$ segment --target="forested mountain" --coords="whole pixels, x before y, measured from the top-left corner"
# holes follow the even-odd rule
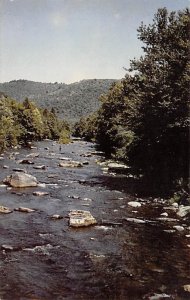
[[[76,121],[81,117],[86,115],[98,109],[100,105],[98,99],[100,95],[106,93],[112,84],[116,80],[108,79],[93,79],[91,80],[82,80],[82,81],[70,84],[58,83],[46,83],[36,82],[25,80],[16,80],[9,82],[4,83],[0,83],[0,91],[4,92],[7,95],[19,101],[23,101],[26,97],[33,101],[40,107],[50,109],[53,107],[58,116],[69,121]]]

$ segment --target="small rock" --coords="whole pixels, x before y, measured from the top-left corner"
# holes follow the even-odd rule
[[[58,214],[55,214],[50,217],[55,220],[60,219],[62,219],[64,217]]]
[[[174,228],[178,231],[180,231],[178,232],[184,231],[184,227],[182,226],[176,225],[172,227]]]
[[[0,206],[0,213],[2,213],[7,214],[12,212],[12,210],[10,208],[2,206]]]
[[[114,170],[126,169],[129,167],[125,165],[124,164],[114,163],[109,163],[107,166],[108,168]]]
[[[61,157],[58,159],[66,161],[70,161],[72,159],[68,157]]]
[[[10,245],[7,245],[5,244],[0,247],[4,250],[6,250],[11,251],[15,249]]]
[[[186,285],[183,286],[183,287],[186,292],[190,292],[190,284]]]
[[[28,157],[33,157],[31,158],[39,157],[39,153],[31,153],[26,156]]]
[[[22,172],[26,173],[26,170],[25,169],[17,168],[13,168],[13,171],[18,172]]]
[[[134,218],[127,218],[124,220],[131,222],[139,224],[144,224],[147,222],[145,221],[140,219]]]
[[[87,161],[83,161],[82,165],[83,164],[84,165],[88,165],[90,163]]]
[[[168,213],[164,212],[164,213],[159,214],[162,216],[168,217]]]
[[[85,184],[86,182],[86,180],[82,179],[80,180],[79,181],[80,184]]]
[[[69,219],[69,225],[72,227],[81,227],[93,225],[98,223],[97,222],[95,218],[93,217],[89,211],[75,210],[71,211],[69,214],[70,221]]]
[[[24,159],[20,161],[19,164],[28,164],[29,165],[34,164],[34,162],[27,159]]]
[[[160,217],[156,219],[159,221],[163,221],[170,222],[176,222],[179,220],[172,218],[164,217]]]
[[[174,233],[176,231],[174,230],[162,230],[165,232],[170,233]]]
[[[160,300],[164,298],[172,298],[170,296],[164,293],[160,294],[156,294],[156,292],[154,295],[149,297],[148,300]]]
[[[40,165],[32,167],[35,169],[40,169],[45,170],[46,168],[46,166],[44,165]]]
[[[38,187],[45,188],[46,187],[46,183],[38,183]]]
[[[178,203],[176,202],[175,201],[172,205],[173,207],[178,208]]]
[[[9,169],[9,166],[5,165],[4,164],[3,169]]]
[[[128,205],[136,208],[137,207],[141,207],[141,203],[135,201],[132,201],[128,202]]]
[[[32,193],[34,194],[32,195],[37,196],[45,196],[50,194],[47,192],[40,191],[36,191]]]
[[[89,198],[85,198],[82,200],[86,201],[90,201],[91,202],[93,200]]]
[[[36,210],[24,207],[18,207],[20,208],[16,208],[13,210],[26,213],[30,213],[35,211]]]

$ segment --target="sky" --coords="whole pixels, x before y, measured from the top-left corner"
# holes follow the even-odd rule
[[[147,25],[152,23],[152,19],[158,8],[165,7],[170,11],[183,9],[189,6],[189,0],[0,0],[0,82],[5,82],[13,80],[24,79],[43,82],[59,82],[70,83],[79,81],[85,79],[120,79],[124,77],[126,72],[123,68],[129,68],[130,60],[135,57],[137,58],[142,54],[141,43],[137,38],[137,29],[142,22]]]

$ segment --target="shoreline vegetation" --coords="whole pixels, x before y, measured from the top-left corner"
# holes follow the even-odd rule
[[[142,23],[138,29],[138,38],[143,44],[144,55],[137,59],[132,60],[130,66],[124,79],[113,84],[109,92],[101,97],[102,104],[99,110],[76,123],[74,132],[76,136],[81,137],[87,140],[96,142],[101,150],[105,152],[107,156],[126,163],[131,169],[134,175],[141,175],[141,180],[145,182],[150,190],[155,190],[165,194],[172,195],[172,201],[177,201],[183,203],[190,203],[188,179],[189,180],[189,93],[190,66],[189,57],[190,41],[189,37],[190,19],[189,9],[169,13],[166,8],[158,10],[154,17],[152,24],[146,25]]]
[[[21,103],[7,96],[3,93],[0,93],[0,153],[8,148],[18,146],[18,145],[25,146],[29,145],[33,141],[39,141],[45,139],[50,139],[59,141],[61,143],[68,143],[70,140],[70,129],[69,124],[65,121],[58,119],[53,108],[50,110],[38,108],[36,105],[27,98]]]

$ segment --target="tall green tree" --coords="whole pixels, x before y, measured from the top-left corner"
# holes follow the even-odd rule
[[[138,60],[132,60],[130,71],[136,72],[141,82],[138,91],[138,95],[140,102],[138,112],[135,116],[134,121],[137,126],[134,128],[135,134],[138,138],[130,150],[129,154],[132,164],[140,171],[150,178],[154,175],[160,181],[170,182],[180,177],[184,178],[188,178],[188,137],[189,115],[188,107],[189,103],[189,69],[190,65],[189,60],[190,39],[189,41],[190,19],[190,14],[188,9],[181,11],[168,13],[167,9],[163,8],[158,10],[153,20],[153,24],[147,26],[142,23],[138,30],[138,37],[144,44],[143,48],[145,55]]]

